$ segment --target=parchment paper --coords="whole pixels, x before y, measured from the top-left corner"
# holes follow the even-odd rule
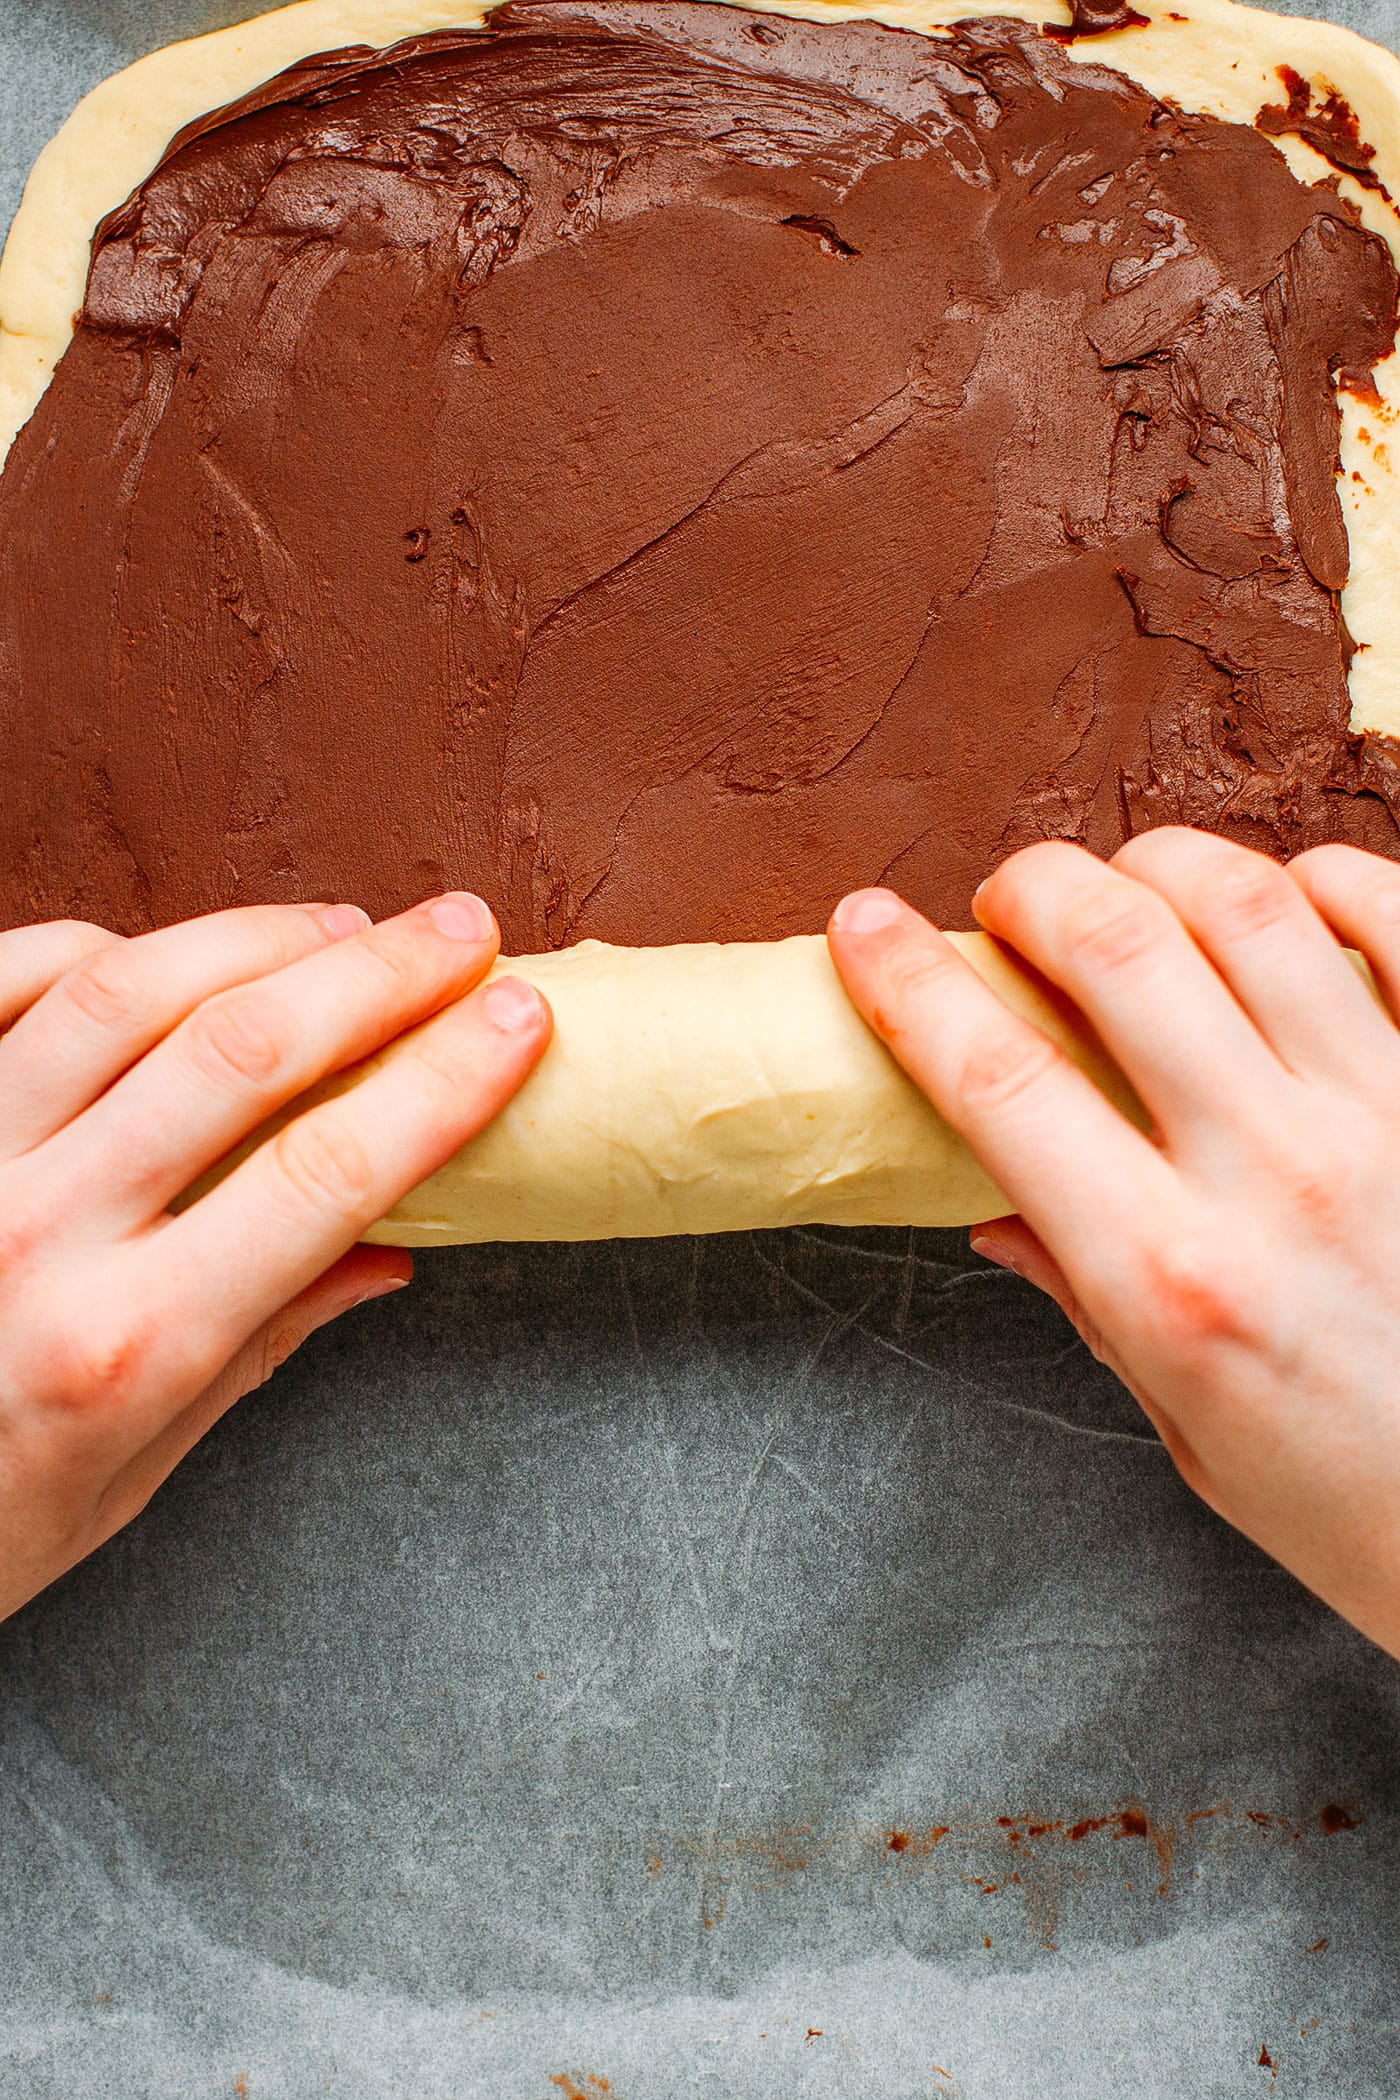
[[[396,2100],[679,2100],[683,2097],[1015,2100],[1400,2095],[1400,1673],[1192,1500],[1124,1393],[1027,1287],[972,1260],[956,1234],[802,1231],[706,1241],[449,1250],[421,1256],[416,1286],[319,1337],[209,1438],[134,1527],[0,1632],[0,2096],[24,2100],[371,2095]],[[86,86],[143,49],[256,11],[176,0],[0,0],[0,224],[36,151]],[[1326,10],[1394,46],[1397,0]]]

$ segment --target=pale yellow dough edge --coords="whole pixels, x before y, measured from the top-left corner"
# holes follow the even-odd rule
[[[499,965],[540,985],[556,1012],[556,1039],[540,1068],[500,1119],[366,1236],[408,1246],[496,1240],[576,1240],[813,1224],[966,1225],[1004,1212],[1005,1199],[849,1007],[820,936],[776,942],[625,950],[595,943]],[[144,180],[180,128],[313,53],[355,43],[379,47],[434,28],[480,25],[490,8],[436,0],[303,0],[250,22],[156,52],[94,88],[36,161],[0,264],[0,461],[47,386],[81,305],[94,227]],[[1176,0],[1177,21],[1159,0],[1134,0],[1151,26],[1090,39],[1083,51],[1188,108],[1243,122],[1281,95],[1279,64],[1340,92],[1355,111],[1388,190],[1400,198],[1400,60],[1345,29],[1219,0]],[[1343,607],[1352,633],[1365,644],[1351,670],[1354,724],[1400,735],[1400,481],[1388,455],[1391,427],[1400,415],[1400,356],[1379,371],[1380,414],[1343,397],[1342,490],[1353,559]],[[735,0],[756,10],[827,21],[871,19],[933,35],[955,18],[994,14],[1068,21],[1059,0],[893,0],[883,5],[829,5],[820,0]],[[964,954],[1009,1003],[1048,1031],[1129,1114],[1137,1112],[1121,1078],[985,936],[956,935]],[[1400,258],[1400,217],[1383,199],[1346,179],[1342,187]],[[1291,139],[1280,146],[1305,181],[1330,172],[1311,149]]]

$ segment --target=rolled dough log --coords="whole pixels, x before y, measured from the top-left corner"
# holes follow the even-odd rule
[[[502,960],[496,968],[538,984],[555,1009],[556,1037],[542,1064],[498,1120],[365,1235],[379,1244],[418,1246],[500,1240],[589,1240],[820,1224],[964,1225],[1006,1213],[1008,1204],[962,1143],[858,1017],[842,990],[821,936],[772,942],[622,949],[591,941],[547,955]],[[1142,1112],[1122,1078],[1076,1019],[1056,1007],[998,945],[982,934],[955,934],[950,938],[1004,1001],[1050,1034],[1122,1110],[1141,1124]],[[220,1168],[218,1178],[301,1109],[340,1091],[403,1053],[408,1036],[289,1107]]]

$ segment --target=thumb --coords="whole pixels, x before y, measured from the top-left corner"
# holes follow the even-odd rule
[[[970,1235],[971,1250],[982,1258],[1025,1278],[1053,1299],[1093,1349],[1095,1343],[1088,1332],[1072,1288],[1059,1263],[1020,1216],[1011,1215],[972,1228]]]
[[[1058,1261],[1020,1216],[1011,1215],[971,1228],[970,1243],[973,1253],[1028,1280],[1055,1302],[1095,1356],[1129,1383],[1098,1327],[1089,1318]]]
[[[405,1286],[413,1275],[412,1257],[404,1250],[357,1245],[270,1319],[248,1339],[194,1405],[209,1408],[199,1435],[236,1401],[263,1384],[318,1329],[360,1305]]]
[[[1217,1513],[1223,1514],[1206,1473],[1190,1444],[1153,1398],[1123,1364],[1081,1306],[1071,1284],[1055,1258],[1019,1216],[1008,1216],[973,1228],[969,1236],[972,1250],[983,1258],[1020,1275],[1054,1299],[1094,1355],[1118,1377],[1143,1410],[1188,1486]]]

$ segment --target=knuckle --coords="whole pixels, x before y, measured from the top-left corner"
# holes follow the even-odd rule
[[[1164,907],[1145,891],[1136,896],[1115,891],[1106,893],[1097,886],[1069,902],[1065,910],[1063,936],[1068,957],[1092,975],[1115,974],[1139,968],[1159,953],[1164,929]]]
[[[398,1007],[419,1005],[435,983],[427,944],[414,944],[393,930],[376,931],[353,944],[354,967],[379,978],[388,997]]]
[[[153,991],[139,958],[133,955],[129,946],[112,945],[89,956],[72,969],[64,981],[65,998],[85,1020],[114,1035],[138,1032],[147,1022],[152,1011]]]
[[[1365,871],[1375,858],[1361,850],[1343,843],[1334,841],[1312,847],[1294,856],[1287,865],[1290,872],[1311,875],[1319,874],[1347,878]]]
[[[876,1031],[887,1041],[896,1035],[931,994],[936,996],[941,986],[963,966],[958,957],[941,943],[916,936],[901,938],[892,943],[883,956],[871,1014]]]
[[[1286,1205],[1296,1220],[1308,1226],[1313,1233],[1325,1239],[1338,1237],[1345,1216],[1350,1206],[1349,1176],[1344,1169],[1331,1174],[1319,1170],[1297,1169],[1288,1175],[1285,1184]]]
[[[967,1110],[983,1114],[1003,1111],[1035,1088],[1054,1069],[1060,1054],[1049,1039],[1029,1030],[982,1040],[964,1060],[958,1087],[958,1099]]]
[[[1198,850],[1202,842],[1201,834],[1184,826],[1174,825],[1156,825],[1129,838],[1112,854],[1109,865],[1121,871],[1136,872],[1164,866]]]
[[[1387,864],[1368,868],[1364,872],[1361,887],[1361,912],[1368,926],[1382,926],[1389,931],[1400,925],[1400,872]]]
[[[1358,935],[1358,943],[1370,937],[1372,929],[1388,938],[1400,927],[1400,878],[1372,879],[1360,908],[1366,930]]]
[[[69,917],[49,922],[50,929],[55,938],[69,945],[87,944],[95,940],[111,943],[120,941],[121,937],[97,923]]]
[[[375,1178],[365,1147],[344,1122],[317,1111],[289,1122],[273,1141],[273,1155],[276,1168],[299,1202],[319,1215],[354,1216],[365,1208],[374,1190]]]
[[[310,947],[320,945],[323,940],[318,912],[312,907],[300,904],[277,904],[243,908],[235,915],[241,918],[260,949],[266,952],[268,970],[286,966],[302,958]]]
[[[1019,849],[1003,862],[997,872],[1003,874],[1013,870],[1020,874],[1041,874],[1051,867],[1098,866],[1099,862],[1084,848],[1064,839],[1047,839],[1033,842]]]
[[[410,1055],[415,1079],[424,1083],[448,1102],[461,1102],[475,1075],[475,1069],[460,1049],[454,1054],[451,1043],[439,1034],[425,1036],[413,1045]]]
[[[71,919],[51,922],[46,930],[56,963],[74,967],[95,951],[110,947],[126,946],[120,937],[94,923]]]
[[[1385,1201],[1385,1171],[1377,1171],[1377,1152],[1370,1133],[1350,1128],[1344,1109],[1336,1118],[1330,1140],[1312,1140],[1305,1155],[1274,1166],[1282,1213],[1304,1228],[1307,1237],[1341,1243],[1354,1234],[1357,1217],[1378,1213]]]
[[[1204,887],[1201,899],[1202,916],[1227,936],[1238,938],[1267,932],[1291,917],[1298,904],[1297,890],[1283,871],[1270,863],[1237,862],[1222,870]]]
[[[1184,1239],[1152,1248],[1145,1256],[1140,1300],[1160,1336],[1174,1352],[1190,1356],[1222,1345],[1251,1343],[1256,1325],[1250,1293],[1240,1266],[1214,1241]]]
[[[1019,848],[996,867],[983,885],[979,897],[999,908],[1013,901],[1027,888],[1036,886],[1053,870],[1090,858],[1082,849],[1062,840],[1040,840]]]
[[[279,1017],[265,999],[240,994],[209,1001],[187,1024],[185,1047],[187,1056],[201,1073],[224,1085],[230,1080],[255,1083],[266,1081],[280,1069],[286,1054]]]
[[[12,1197],[5,1215],[0,1218],[0,1279],[14,1277],[25,1269],[40,1251],[49,1230],[40,1211],[33,1203],[16,1200]]]
[[[51,1401],[69,1413],[106,1415],[117,1411],[149,1381],[160,1339],[156,1325],[129,1312],[118,1316],[97,1316],[78,1325],[67,1322],[60,1332],[51,1336],[46,1351]]]
[[[964,967],[959,956],[941,943],[915,937],[894,944],[886,959],[886,994],[895,1005],[916,1004],[930,991],[935,991]]]
[[[1286,872],[1300,888],[1326,906],[1346,905],[1369,920],[1392,925],[1400,922],[1400,871],[1379,856],[1337,841],[1312,848],[1292,859]]]

